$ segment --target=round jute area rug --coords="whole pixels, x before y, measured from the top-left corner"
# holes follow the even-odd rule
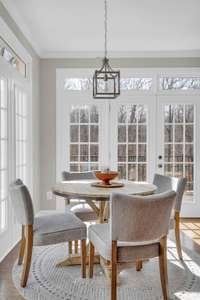
[[[95,264],[94,279],[81,279],[80,274],[80,266],[67,267],[57,268],[55,264],[62,260],[66,257],[66,245],[60,244],[46,247],[35,247],[34,250],[31,268],[27,286],[25,289],[20,288],[20,279],[22,267],[15,264],[13,268],[13,280],[16,287],[22,296],[28,300],[110,300],[110,283],[105,277],[100,266]],[[169,241],[168,256],[168,269],[169,281],[170,299],[187,300],[200,300],[200,256],[186,249],[184,251],[184,263],[180,263],[178,259],[175,244]],[[162,300],[162,295],[159,271],[158,259],[153,259],[145,263],[141,272],[136,272],[134,265],[126,269],[122,269],[118,278],[118,300]]]

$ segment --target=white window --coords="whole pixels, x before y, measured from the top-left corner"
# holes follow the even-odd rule
[[[26,65],[25,63],[15,52],[1,36],[0,37],[0,56],[15,69],[24,77],[26,77]]]
[[[22,72],[23,68],[20,70],[20,57],[23,57],[25,62],[24,67],[28,65],[31,69],[31,59],[27,52],[20,44],[0,17],[0,36],[3,36],[4,42],[2,49],[2,39],[0,39],[0,111],[0,245],[0,260],[4,257],[7,252],[19,238],[20,230],[19,226],[15,219],[11,204],[9,200],[9,184],[17,178],[22,179],[28,186],[31,190],[31,125],[30,127],[31,119],[31,79]],[[15,62],[13,59],[9,60],[9,55],[14,56]],[[18,52],[20,56],[14,55]],[[29,69],[28,74],[32,74]],[[12,44],[12,48],[8,46]],[[16,53],[14,50],[16,45]]]
[[[0,122],[1,126],[0,131],[0,152],[1,156],[0,163],[0,232],[4,231],[6,227],[7,220],[6,215],[7,217],[7,212],[8,190],[8,101],[7,84],[7,80],[4,78],[0,78]]]
[[[22,91],[24,90],[16,85],[15,86],[15,126],[16,130],[15,134],[16,138],[16,178],[18,178],[22,179],[25,184],[28,184],[28,171],[29,173],[28,167],[28,163],[27,159],[28,153],[28,106],[28,100],[26,92]]]

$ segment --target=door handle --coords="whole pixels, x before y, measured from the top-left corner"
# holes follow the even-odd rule
[[[158,168],[162,168],[164,166],[162,164],[158,164]]]

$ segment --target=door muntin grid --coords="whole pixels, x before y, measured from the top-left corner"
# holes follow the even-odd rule
[[[70,129],[69,162],[69,168],[71,172],[81,172],[95,170],[99,170],[99,131],[100,127],[99,120],[99,110],[98,106],[94,105],[72,105],[70,113],[70,123],[69,127]]]
[[[0,78],[0,125],[1,123],[0,132],[0,156],[1,154],[0,163],[0,233],[4,231],[5,231],[7,224],[7,212],[8,190],[8,89],[8,84],[6,79],[2,78]]]
[[[136,181],[147,181],[147,106],[138,104],[127,104],[125,105],[120,105],[118,111],[118,125],[117,160],[117,164],[120,178]]]
[[[194,134],[195,121],[194,117],[195,113],[195,108],[194,104],[165,104],[164,107],[164,174],[169,176],[182,177],[187,177],[187,184],[184,196],[185,200],[193,200],[194,182],[194,149],[195,145]]]

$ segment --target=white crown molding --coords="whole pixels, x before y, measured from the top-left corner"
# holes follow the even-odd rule
[[[187,51],[126,51],[128,52],[123,51],[109,52],[109,57],[112,58],[194,58],[199,57],[200,59],[200,50],[189,50]],[[43,51],[41,54],[41,58],[47,59],[48,58],[56,59],[57,58],[67,58],[71,59],[76,58],[102,58],[104,54],[103,52],[98,51],[94,52],[86,51],[85,52],[81,51],[70,51],[63,52],[59,51],[55,52],[47,51]]]
[[[23,22],[22,18],[18,12],[17,7],[9,0],[1,0],[1,1],[6,9],[17,25],[32,47],[40,58],[42,51],[42,50],[38,44],[34,39],[33,35],[32,34],[25,23]]]

